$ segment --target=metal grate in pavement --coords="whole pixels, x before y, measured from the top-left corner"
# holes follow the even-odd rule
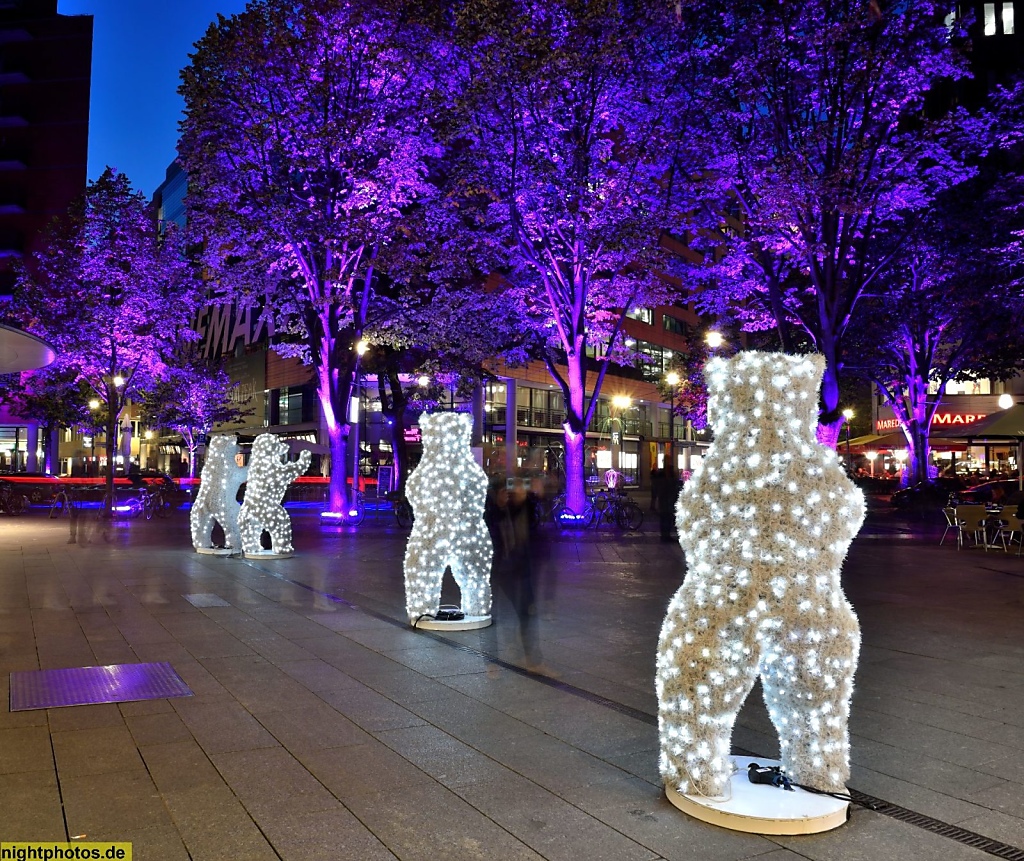
[[[194,695],[192,691],[169,663],[160,662],[18,672],[10,673],[10,712],[80,705],[134,701]]]

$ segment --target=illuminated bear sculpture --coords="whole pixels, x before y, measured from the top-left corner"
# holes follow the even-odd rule
[[[246,481],[247,467],[237,465],[236,458],[241,452],[235,435],[214,435],[210,439],[202,472],[200,486],[190,512],[190,523],[193,545],[200,552],[213,549],[211,533],[215,522],[220,524],[224,532],[226,549],[238,554],[242,552],[242,540],[238,525],[239,513],[237,495],[240,485]]]
[[[737,714],[759,674],[769,715],[779,735],[782,765],[792,780],[826,791],[842,791],[849,774],[848,713],[860,643],[859,623],[840,586],[840,567],[864,517],[864,497],[847,476],[835,452],[816,443],[817,393],[824,367],[822,357],[746,352],[727,360],[714,358],[707,366],[708,412],[716,438],[705,459],[681,493],[676,512],[680,543],[687,556],[687,576],[670,604],[658,645],[657,677],[662,775],[667,787],[685,795],[721,798],[729,792],[731,736]]]
[[[249,461],[247,486],[239,517],[239,526],[246,555],[285,556],[293,554],[290,516],[281,504],[288,486],[308,469],[311,458],[310,451],[302,451],[297,462],[288,461],[289,446],[273,434],[261,434],[255,439]],[[265,529],[271,535],[272,547],[269,551],[262,550],[261,537]]]
[[[493,556],[493,545],[483,517],[488,485],[487,476],[475,460],[471,448],[472,417],[463,413],[424,414],[419,419],[423,443],[422,460],[407,481],[406,495],[414,510],[414,526],[408,542],[404,565],[408,616],[414,625],[423,616],[437,616],[443,575],[448,566],[461,591],[461,609],[467,616],[480,617],[489,615],[491,603],[490,572]]]

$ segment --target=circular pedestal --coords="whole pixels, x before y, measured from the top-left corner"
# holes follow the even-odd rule
[[[273,550],[262,550],[254,552],[245,552],[244,555],[247,558],[274,559],[281,559],[293,557],[294,552],[280,553],[276,552]]]
[[[478,616],[467,616],[462,619],[454,620],[439,620],[428,618],[423,618],[413,624],[414,627],[429,630],[461,631],[478,629],[487,627],[491,625],[492,619],[490,615]]]
[[[222,556],[234,556],[241,555],[243,551],[230,548],[208,547],[196,547],[196,552],[203,555]]]
[[[778,761],[761,758],[734,756],[733,760],[737,769],[730,781],[731,794],[728,800],[713,800],[699,796],[681,794],[666,786],[666,796],[673,805],[696,819],[733,830],[759,834],[792,835],[820,833],[838,827],[847,821],[848,803],[829,796],[812,794],[798,788],[791,791],[768,785],[750,783],[747,776],[747,765],[752,762],[770,766],[778,765]]]

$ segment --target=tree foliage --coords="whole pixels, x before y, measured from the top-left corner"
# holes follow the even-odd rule
[[[143,417],[148,424],[173,431],[181,435],[189,454],[189,475],[195,477],[198,448],[218,423],[235,423],[252,412],[238,408],[234,396],[239,384],[232,383],[228,374],[213,362],[200,356],[198,346],[194,344],[184,344],[169,356],[161,381],[148,392],[142,406]]]
[[[99,400],[107,420],[108,490],[112,490],[118,423],[128,399],[139,399],[157,380],[163,368],[162,355],[175,343],[195,337],[188,324],[196,306],[199,280],[182,254],[177,235],[172,231],[160,237],[154,216],[142,195],[134,191],[125,176],[108,167],[71,207],[67,215],[56,219],[46,234],[44,245],[33,257],[19,279],[17,301],[26,329],[53,344],[58,358],[47,372],[86,386],[91,396]]]
[[[667,123],[669,99],[679,78],[668,64],[672,34],[668,9],[655,4],[630,4],[613,0],[463,0],[452,11],[451,111],[447,117],[449,195],[434,217],[448,226],[449,242],[500,268],[522,308],[520,315],[540,343],[542,356],[564,396],[569,506],[583,508],[583,434],[592,417],[607,366],[607,359],[594,365],[587,357],[594,352],[613,358],[621,345],[622,321],[632,307],[663,303],[667,291],[653,270],[664,263],[659,234],[673,222],[672,205],[679,199],[668,192],[668,170],[674,146]],[[585,377],[591,366],[599,372],[588,394]]]
[[[179,152],[190,179],[190,222],[204,242],[206,263],[222,296],[262,298],[275,323],[275,351],[284,356],[297,356],[313,366],[332,455],[330,507],[339,512],[347,492],[346,417],[358,361],[354,347],[363,335],[373,307],[377,274],[402,270],[411,208],[436,194],[428,179],[429,160],[440,153],[424,112],[430,33],[407,17],[400,2],[357,0],[343,4],[327,0],[258,0],[230,19],[219,18],[197,45],[180,87],[187,106]]]
[[[738,313],[749,327],[776,327],[783,349],[791,350],[801,334],[827,359],[819,436],[833,445],[841,425],[838,375],[846,358],[846,341],[858,304],[867,292],[886,290],[883,274],[890,263],[877,238],[905,235],[940,193],[973,176],[958,146],[963,137],[984,129],[958,108],[939,113],[930,110],[929,93],[967,74],[957,22],[945,22],[946,9],[925,0],[811,0],[797,4],[743,0],[724,6],[704,0],[682,0],[678,5],[687,48],[704,74],[698,88],[707,98],[707,140],[716,143],[703,166],[705,179],[734,217],[732,234],[710,231],[694,238],[710,251],[725,240],[730,254],[702,274],[714,279],[703,297],[702,308],[718,314]],[[712,217],[721,223],[721,208]]]

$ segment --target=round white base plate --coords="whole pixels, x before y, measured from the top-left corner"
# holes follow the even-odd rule
[[[242,555],[242,551],[231,548],[207,547],[195,547],[197,553],[205,555],[222,556],[237,556]]]
[[[693,795],[684,795],[666,786],[666,796],[673,805],[696,819],[733,830],[758,834],[791,835],[820,833],[838,827],[846,822],[848,803],[829,796],[812,794],[798,788],[791,791],[769,785],[749,783],[746,766],[753,761],[766,766],[777,766],[779,761],[762,758],[732,756],[737,772],[733,774],[730,783],[731,794],[728,800],[715,800]]]
[[[260,550],[262,551],[250,552],[244,552],[245,558],[276,559],[281,559],[293,557],[294,552],[280,553],[271,550]]]
[[[439,630],[456,631],[473,630],[487,627],[491,625],[492,619],[490,615],[478,616],[467,616],[462,619],[456,620],[440,620],[425,618],[414,623],[414,627],[429,630]]]

